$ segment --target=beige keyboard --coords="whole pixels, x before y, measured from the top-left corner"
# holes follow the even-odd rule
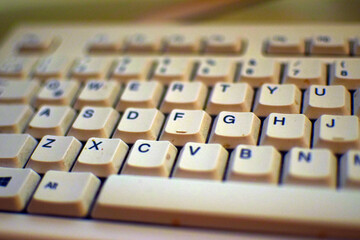
[[[220,239],[299,239],[303,237],[353,239],[360,237],[360,24],[344,25],[225,26],[65,25],[26,25],[16,28],[4,41],[0,49],[0,237],[6,239],[143,239],[195,238]]]

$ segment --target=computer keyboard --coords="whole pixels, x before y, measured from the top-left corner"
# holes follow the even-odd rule
[[[0,239],[114,239],[118,238],[133,239],[205,238],[210,239],[299,239],[303,237],[360,239],[360,24],[320,25],[248,25],[226,26],[136,25],[25,25],[15,28],[3,42],[0,51]]]

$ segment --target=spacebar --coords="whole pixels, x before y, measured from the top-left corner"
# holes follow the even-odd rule
[[[117,175],[112,175],[106,181],[95,204],[92,214],[93,218],[157,223],[184,226],[193,226],[225,229],[267,232],[286,233],[327,237],[360,237],[360,191],[339,190],[305,187],[285,187],[238,183],[180,179],[167,179],[152,177]]]

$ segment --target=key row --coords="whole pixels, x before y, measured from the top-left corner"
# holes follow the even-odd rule
[[[103,33],[95,35],[88,40],[85,45],[85,51],[92,53],[117,53],[121,52],[140,53],[162,52],[163,53],[200,53],[223,54],[239,54],[244,51],[245,39],[233,36],[220,34],[212,34],[200,37],[193,34],[172,34],[162,37],[154,37],[146,34],[138,33],[122,38],[112,36]],[[325,34],[316,35],[310,38],[304,38],[281,34],[275,34],[267,38],[263,44],[267,54],[290,54],[332,55],[360,55],[360,37],[349,39],[340,36],[336,36]],[[20,53],[29,53],[44,52],[53,50],[62,43],[59,38],[36,34],[29,33],[23,35],[16,44],[17,48]]]
[[[123,87],[115,81],[88,81],[82,88],[78,82],[72,80],[66,81],[50,80],[39,89],[39,83],[35,81],[12,81],[0,80],[0,111],[7,112],[17,108],[12,104],[32,104],[36,109],[44,105],[71,106],[78,110],[85,106],[91,106],[112,107],[121,112],[130,107],[141,108],[157,108],[164,113],[170,113],[172,109],[204,110],[211,115],[216,115],[223,111],[246,112],[253,112],[260,117],[267,117],[271,112],[286,113],[302,113],[312,120],[323,114],[342,115],[355,115],[360,116],[360,87],[352,94],[343,85],[314,85],[302,91],[293,84],[264,84],[255,91],[248,83],[231,83],[219,82],[210,90],[202,82],[173,82],[166,88],[160,83],[156,81],[131,81]],[[1,104],[11,104],[6,106]]]
[[[21,109],[21,114],[16,115],[11,111],[0,116],[0,130],[4,133],[16,133],[27,132],[39,139],[48,134],[62,136],[66,135],[75,137],[82,141],[87,141],[90,137],[111,138],[121,138],[128,144],[134,143],[137,139],[158,140],[167,140],[177,146],[184,146],[187,142],[212,143],[220,143],[226,148],[234,148],[237,144],[262,145],[271,145],[282,151],[286,151],[295,146],[304,147],[326,147],[337,153],[343,153],[350,149],[358,149],[360,145],[359,131],[359,120],[358,116],[321,115],[313,124],[304,114],[292,114],[272,113],[262,122],[253,112],[220,112],[213,121],[209,114],[202,110],[185,110],[175,109],[166,117],[158,109],[129,108],[121,115],[115,110],[109,107],[84,107],[77,116],[74,110],[66,106],[42,106],[32,119],[30,109]],[[313,131],[313,138],[310,137]]]
[[[315,84],[326,85],[328,76],[327,71],[326,64],[320,60],[312,59],[292,60],[285,64],[283,77],[281,74],[281,64],[275,60],[271,59],[248,59],[241,62],[238,62],[227,59],[209,58],[196,61],[185,58],[175,58],[165,57],[158,60],[150,60],[146,58],[134,57],[125,57],[114,60],[102,57],[92,57],[80,58],[73,60],[58,56],[50,56],[41,59],[35,62],[21,57],[8,58],[0,62],[0,77],[11,78],[23,78],[30,77],[41,80],[53,78],[64,79],[68,78],[80,81],[84,81],[96,79],[109,79],[117,81],[121,83],[126,83],[132,80],[155,80],[167,85],[174,81],[188,81],[193,80],[202,82],[208,86],[212,86],[219,82],[246,82],[254,87],[258,87],[265,83],[292,83],[303,89]],[[348,59],[346,60],[336,60],[330,66],[329,77],[331,85],[343,85],[349,89],[355,89],[360,87],[360,71],[358,67],[360,60],[356,59]]]
[[[153,141],[139,140],[133,146],[126,159],[125,157],[129,147],[119,139],[101,139],[93,138],[88,141],[80,153],[80,143],[73,137],[60,137],[46,136],[39,144],[31,156],[31,150],[26,152],[26,157],[31,157],[25,169],[17,168],[0,167],[0,209],[8,211],[22,211],[30,200],[28,211],[32,213],[41,213],[68,216],[86,216],[89,208],[100,185],[100,177],[107,177],[120,171],[120,175],[133,175],[214,180],[215,181],[252,182],[275,184],[332,187],[359,189],[360,185],[360,151],[350,150],[342,156],[337,165],[337,159],[329,150],[321,149],[292,148],[284,157],[283,168],[281,154],[272,146],[258,146],[238,145],[231,154],[219,144],[209,144],[187,143],[181,150],[176,161],[177,149],[168,141]],[[11,142],[15,136],[9,136],[8,152],[1,151],[0,155],[10,154]],[[45,174],[40,182],[40,176],[35,171]],[[74,162],[73,168],[67,173]],[[72,142],[72,149],[68,148]],[[75,160],[76,156],[79,152],[79,157]]]

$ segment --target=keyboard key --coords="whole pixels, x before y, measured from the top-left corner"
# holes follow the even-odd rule
[[[45,135],[53,135],[62,136],[66,134],[76,116],[76,112],[68,106],[58,106],[44,105],[39,109],[30,122],[27,131],[31,135],[36,138],[41,138]]]
[[[115,61],[112,71],[111,78],[118,81],[122,83],[126,83],[132,80],[146,80],[148,77],[150,71],[153,64],[152,62],[145,58],[137,57],[124,57]]]
[[[45,174],[36,191],[27,209],[31,213],[35,213],[49,215],[80,217],[85,217],[88,213],[89,208],[100,185],[100,180],[91,173],[73,173],[50,170]]]
[[[301,91],[293,84],[265,84],[260,87],[257,93],[254,106],[253,111],[256,115],[261,117],[265,117],[274,112],[281,113],[300,113],[301,99]]]
[[[289,114],[271,113],[265,120],[263,125],[261,137],[260,141],[260,145],[272,145],[277,149],[281,151],[285,151],[289,150],[293,147],[302,147],[309,148],[310,144],[311,130],[312,128],[310,120],[303,114]]]
[[[204,50],[205,53],[214,54],[223,54],[228,53],[226,54],[236,53],[240,52],[242,48],[242,43],[240,38],[228,35],[216,34],[213,34],[206,36],[203,38]]]
[[[44,52],[49,50],[51,45],[54,41],[53,37],[52,37],[47,34],[43,34],[27,33],[20,37],[20,38],[19,42],[15,43],[17,44],[18,51],[22,53],[33,52]]]
[[[348,116],[326,115],[321,115],[320,118],[315,121],[314,128],[314,133],[313,146],[316,148],[327,148],[336,153],[344,153],[349,150],[360,149],[360,139],[359,118],[356,116]]]
[[[271,187],[260,184],[227,183],[216,181],[191,181],[187,179],[172,179],[138,176],[112,175],[107,180],[102,189],[92,212],[92,216],[97,219],[101,219],[169,224],[178,223],[182,226],[199,226],[238,230],[242,230],[246,225],[251,223],[253,231],[268,231],[281,224],[282,233],[291,231],[312,234],[321,232],[335,236],[348,236],[357,237],[360,211],[355,207],[360,198],[358,192],[352,191],[337,191],[326,189],[316,189],[301,187],[296,188],[280,187]],[[325,207],[323,203],[329,203],[333,208]],[[257,201],[260,197],[263,200],[260,205]],[[146,193],[146,201],[144,201],[144,193]],[[300,201],[302,208],[298,206]],[[311,221],[311,229],[308,228]]]
[[[25,129],[26,128],[29,121],[33,114],[33,109],[28,105],[18,104],[10,105],[0,104],[0,133],[22,133]]]
[[[33,100],[39,88],[39,84],[38,81],[34,80],[28,81],[14,81],[10,80],[0,79],[0,103],[8,103],[6,104],[12,103],[27,104],[32,103]]]
[[[217,180],[222,180],[224,174],[225,168],[227,162],[228,154],[227,150],[219,144],[205,144],[193,143],[189,142],[182,149],[179,156],[174,172],[173,177],[188,178],[208,179]]]
[[[208,58],[200,61],[195,78],[196,81],[200,81],[204,83],[204,84],[208,86],[212,86],[216,84],[218,82],[233,82],[236,68],[236,64],[232,62],[227,59]]]
[[[71,71],[71,77],[80,81],[85,81],[91,79],[105,79],[109,67],[109,63],[107,59],[106,58],[96,57],[86,57],[82,58],[79,58],[75,60]]]
[[[248,83],[251,87],[259,87],[265,83],[278,83],[280,74],[280,64],[274,60],[270,59],[249,59],[243,63],[241,72],[240,81]]]
[[[173,81],[188,81],[190,80],[190,76],[192,69],[192,62],[189,61],[182,58],[170,58],[167,57],[160,59],[154,73],[153,78],[154,80],[158,80],[160,82],[164,84],[169,84]]]
[[[298,88],[305,89],[315,84],[320,85],[326,85],[326,67],[325,63],[321,62],[320,60],[314,59],[306,59],[302,60],[292,60],[287,64],[285,68],[285,72],[283,80],[283,83],[295,84]]]
[[[233,149],[239,144],[243,144],[256,145],[258,138],[261,121],[255,114],[251,113],[227,112],[223,111],[216,117],[209,140],[210,143],[219,143],[228,149],[229,148]]]
[[[292,148],[285,156],[284,165],[283,177],[282,181],[286,184],[304,185],[311,186],[327,186],[332,188],[336,188],[337,168],[337,160],[335,156],[329,150],[325,149]]]
[[[0,62],[0,77],[13,78],[21,79],[26,78],[29,74],[34,63],[34,60],[29,58],[15,57],[5,57],[7,58],[3,58]]]
[[[332,36],[324,34],[323,35],[319,35],[315,36],[311,39],[310,46],[310,54],[319,55],[349,55],[349,44],[347,40],[341,36],[337,35],[338,36]]]
[[[160,108],[161,112],[168,113],[177,108],[180,109],[202,110],[206,100],[207,94],[207,88],[203,83],[199,82],[172,82],[169,86],[166,93]]]
[[[173,109],[169,115],[165,124],[165,126],[161,135],[160,140],[165,140],[169,141],[176,146],[182,146],[189,142],[194,142],[205,143],[207,137],[211,122],[211,117],[205,112],[201,110],[185,110]]]
[[[155,140],[157,139],[164,121],[165,119],[164,115],[158,110],[154,108],[150,109],[134,108],[128,108],[124,113],[118,125],[112,138],[119,138],[126,142],[130,144],[135,143],[137,139]]]
[[[260,182],[275,184],[278,184],[279,180],[280,169],[281,163],[281,155],[274,147],[270,146],[258,146],[242,145],[238,145],[231,154],[226,179],[232,181]]]
[[[267,45],[267,53],[272,54],[304,54],[305,52],[305,44],[304,40],[300,38],[295,36],[291,36],[287,35],[278,34],[271,37],[270,37],[266,43]]]
[[[69,70],[71,61],[66,57],[62,56],[50,56],[39,59],[36,64],[33,71],[33,77],[40,80],[45,80],[51,78],[65,78],[67,77],[67,73]]]
[[[50,170],[69,171],[72,166],[82,147],[82,143],[75,138],[70,136],[63,136],[45,135],[41,140],[32,155],[29,161],[26,166],[26,168],[30,168],[38,173],[43,174]]]
[[[25,208],[37,185],[40,180],[40,176],[31,169],[20,169],[4,168],[0,167],[0,210],[11,211],[21,211]]]
[[[206,108],[206,112],[213,115],[217,115],[222,111],[245,112],[249,112],[251,109],[253,99],[254,91],[249,84],[245,83],[228,83],[220,82],[215,84],[210,95]]]
[[[331,85],[342,85],[348,89],[350,89],[355,90],[355,89],[360,87],[360,71],[359,67],[360,61],[359,59],[348,59],[346,60],[336,60],[332,67],[330,82]]]
[[[121,40],[115,37],[113,37],[105,33],[99,33],[90,38],[86,44],[86,47],[90,53],[114,53],[121,50],[122,45]]]
[[[341,187],[350,188],[355,188],[359,189],[360,185],[360,151],[358,150],[349,150],[345,154],[344,153],[340,159],[340,179],[339,177],[340,185]]]
[[[74,108],[78,110],[85,106],[111,107],[114,105],[117,99],[120,92],[120,84],[115,81],[105,81],[89,80],[86,84],[80,93],[75,103]]]
[[[25,165],[30,156],[37,145],[37,141],[33,137],[28,134],[0,134],[0,167],[21,168]]]
[[[199,43],[197,38],[190,35],[173,34],[166,36],[163,40],[164,50],[165,52],[178,53],[190,53],[199,51],[200,44]]]
[[[311,119],[315,119],[319,118],[322,114],[343,115],[351,115],[351,104],[350,100],[351,96],[348,90],[343,86],[328,86],[314,85],[307,89],[304,95],[303,112],[307,117]]]
[[[160,102],[162,95],[163,89],[163,85],[156,81],[139,81],[133,80],[128,83],[125,88],[121,96],[116,109],[119,111],[123,111],[129,107],[144,108],[157,108]]]
[[[67,135],[75,137],[81,141],[86,141],[92,137],[109,138],[117,122],[120,114],[113,109],[109,107],[84,107],[80,112]]]
[[[55,79],[49,79],[42,87],[36,97],[34,106],[39,107],[43,105],[66,105],[71,106],[75,100],[80,86],[79,82],[75,80],[66,80],[66,81]]]
[[[125,159],[129,146],[120,139],[94,138],[90,138],[87,142],[80,154],[72,170],[74,172],[90,172],[94,174],[99,177],[106,177],[112,174],[118,173],[120,167]]]
[[[156,52],[160,50],[160,41],[155,37],[148,35],[140,33],[136,33],[127,37],[125,41],[125,49],[127,52],[142,53]]]
[[[141,140],[137,140],[133,146],[126,161],[123,169],[121,174],[142,175],[152,176],[169,177],[174,162],[177,154],[177,148],[168,141],[159,141]]]

